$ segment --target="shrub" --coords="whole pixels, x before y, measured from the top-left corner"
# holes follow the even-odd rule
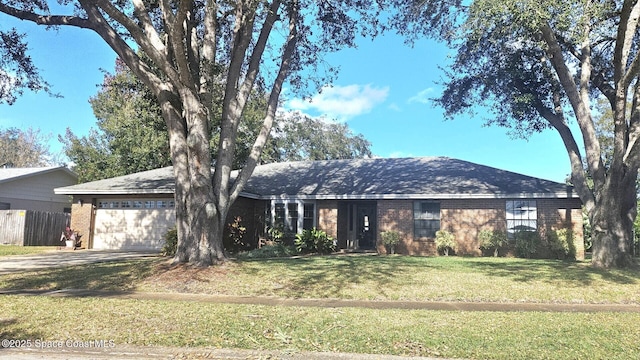
[[[235,216],[233,221],[227,224],[225,228],[225,232],[224,243],[225,249],[233,253],[236,253],[240,251],[247,250],[252,246],[244,241],[244,236],[246,233],[246,227],[242,226],[242,220],[240,216]]]
[[[334,240],[323,231],[314,228],[309,230],[305,230],[301,233],[296,235],[294,244],[299,253],[314,253],[327,254],[335,251],[336,247]]]
[[[178,236],[176,227],[171,228],[173,229],[168,230],[164,237],[165,243],[160,253],[164,256],[175,256],[177,249],[177,244]]]
[[[573,232],[569,229],[564,228],[558,230],[552,231],[548,234],[547,239],[548,245],[552,255],[559,259],[565,259],[570,258],[575,259],[576,251],[574,244]]]
[[[438,251],[442,251],[446,257],[449,255],[449,251],[450,249],[454,251],[456,250],[455,236],[449,232],[445,230],[440,230],[436,232],[435,242]]]
[[[283,243],[275,243],[277,244],[264,246],[260,248],[245,252],[240,253],[236,256],[240,259],[262,259],[266,258],[289,257],[297,254],[297,251],[295,247],[282,244]]]
[[[381,232],[381,241],[387,250],[387,253],[394,254],[395,252],[395,247],[399,244],[400,240],[400,236],[399,232],[395,231],[383,231],[385,232]]]
[[[478,236],[480,244],[480,249],[489,251],[493,249],[493,256],[496,257],[499,255],[498,252],[501,247],[505,246],[508,242],[507,237],[505,232],[496,230],[495,231],[487,230],[481,230]]]
[[[540,243],[540,237],[538,233],[533,231],[520,231],[515,234],[515,240],[516,252],[517,256],[527,258],[531,258],[537,251],[538,247]]]

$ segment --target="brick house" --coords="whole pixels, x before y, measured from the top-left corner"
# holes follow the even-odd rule
[[[340,160],[278,163],[258,166],[229,215],[229,220],[239,217],[246,228],[245,241],[256,245],[269,226],[290,234],[314,227],[324,230],[336,240],[339,248],[385,251],[378,241],[382,231],[394,230],[399,232],[402,239],[397,251],[404,254],[417,255],[432,255],[436,253],[434,238],[436,230],[443,229],[454,233],[458,246],[457,254],[480,255],[478,234],[482,229],[504,231],[511,236],[519,230],[537,231],[543,238],[552,231],[564,228],[572,230],[577,258],[584,257],[581,202],[570,186],[460,160],[443,157]],[[173,183],[171,167],[59,189],[56,192],[75,196],[72,221],[98,241],[99,248],[158,248],[159,234],[169,228],[174,217],[172,193]]]

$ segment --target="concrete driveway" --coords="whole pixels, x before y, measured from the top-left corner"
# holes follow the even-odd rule
[[[33,255],[28,255],[6,256],[0,257],[0,274],[23,271],[52,268],[65,266],[80,265],[95,263],[115,261],[121,261],[130,259],[160,256],[158,252],[124,251],[88,250],[78,250],[74,251],[66,250],[59,250]]]

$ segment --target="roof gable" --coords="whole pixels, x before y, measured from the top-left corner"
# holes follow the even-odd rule
[[[3,183],[15,181],[29,177],[45,175],[52,172],[61,171],[73,178],[77,179],[77,174],[67,168],[63,166],[57,167],[43,167],[21,168],[0,168],[0,183]]]

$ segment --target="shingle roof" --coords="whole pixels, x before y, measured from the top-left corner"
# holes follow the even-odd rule
[[[258,167],[243,191],[262,196],[272,196],[291,195],[316,198],[398,198],[430,196],[435,198],[468,197],[541,197],[566,197],[569,188],[564,184],[532,177],[469,162],[445,157],[422,157],[418,158],[387,158],[280,163],[269,164]]]
[[[554,182],[447,157],[422,157],[418,158],[386,158],[347,160],[309,161],[267,164],[258,166],[243,191],[243,195],[257,198],[294,197],[326,199],[403,198],[421,197],[447,198],[543,197],[576,197],[565,184]],[[122,194],[145,193],[173,193],[174,183],[172,168],[168,167],[120,177],[56,189],[56,193],[71,194]]]
[[[55,171],[64,171],[74,177],[78,177],[75,173],[65,167],[59,166],[61,167],[42,167],[20,168],[0,168],[0,183],[12,181],[27,177],[44,174]]]
[[[65,187],[55,189],[55,194],[67,194],[71,195],[80,194],[173,194],[175,190],[175,182],[172,166],[111,178]]]

